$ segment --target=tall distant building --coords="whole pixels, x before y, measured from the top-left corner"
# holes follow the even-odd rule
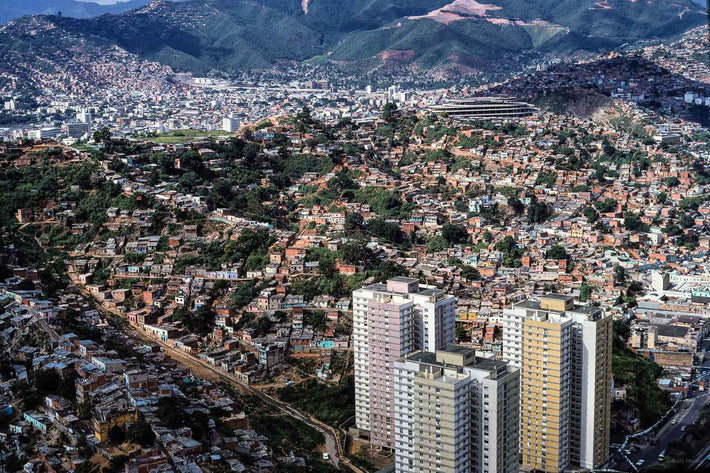
[[[408,355],[395,364],[395,423],[396,473],[472,473],[476,472],[497,473],[516,473],[519,469],[518,442],[519,412],[519,371],[509,367],[506,362],[477,358],[473,349],[453,345],[434,352],[417,352]]]
[[[420,285],[417,279],[399,277],[388,280],[386,284],[374,284],[353,292],[353,338],[355,369],[356,426],[363,434],[369,433],[371,444],[387,449],[394,449],[394,364],[403,356],[416,350],[433,351],[453,343],[455,339],[455,298],[435,288]]]
[[[89,126],[87,124],[75,119],[72,119],[66,122],[66,132],[70,137],[75,138],[80,138],[84,136],[89,130]]]
[[[238,118],[230,117],[224,117],[222,124],[222,131],[232,133],[238,131],[240,127],[240,122]]]
[[[503,313],[503,358],[521,372],[520,448],[522,467],[550,472],[557,472],[573,466],[592,469],[602,465],[608,460],[610,439],[612,320],[600,307],[575,304],[575,297],[551,294],[536,300],[528,300],[515,304]]]
[[[81,112],[77,113],[76,118],[78,121],[82,123],[90,126],[92,122],[92,113],[86,110],[82,110]]]

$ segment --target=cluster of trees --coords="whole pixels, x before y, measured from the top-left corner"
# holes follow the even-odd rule
[[[635,232],[640,232],[645,233],[650,231],[650,226],[642,221],[640,217],[637,215],[627,211],[624,214],[624,226],[627,230]]]
[[[464,226],[457,224],[446,224],[442,226],[442,238],[451,246],[459,244],[466,244],[471,242],[471,238]]]
[[[182,273],[188,265],[203,265],[212,270],[220,269],[223,264],[233,264],[240,261],[244,262],[245,271],[263,269],[268,263],[268,250],[275,240],[274,234],[265,229],[253,230],[248,228],[243,230],[236,239],[229,239],[226,243],[222,241],[214,241],[200,245],[199,255],[190,255],[180,258],[175,262],[174,269],[176,273]]]
[[[554,187],[557,179],[557,173],[553,171],[549,171],[551,172],[540,173],[536,180],[535,185],[540,185],[544,186],[548,188]]]
[[[403,232],[398,224],[393,222],[389,222],[382,219],[373,219],[366,226],[368,232],[387,241],[396,245],[409,244],[409,237]],[[359,217],[359,214],[353,214],[356,215]],[[349,220],[352,222],[353,218]]]
[[[210,432],[209,424],[210,414],[204,412],[200,410],[193,410],[188,412],[185,408],[187,402],[185,399],[173,397],[161,397],[158,401],[157,409],[156,413],[162,425],[171,429],[177,429],[184,426],[189,427],[192,431],[192,438],[198,441],[206,441]]]
[[[371,209],[383,218],[410,218],[413,207],[412,203],[402,201],[401,197],[397,193],[376,187],[365,187],[354,192],[353,199],[357,202],[369,204]]]
[[[527,209],[527,219],[529,223],[540,223],[546,221],[551,215],[551,210],[548,205],[543,202],[539,202],[535,196],[532,196],[531,201]]]
[[[550,247],[546,252],[546,258],[550,259],[559,260],[567,260],[570,256],[562,245],[556,244]]]
[[[630,321],[616,320],[614,326],[612,368],[615,384],[619,386],[625,386],[627,390],[627,401],[614,401],[616,408],[620,408],[627,404],[638,412],[643,428],[650,426],[658,420],[669,408],[671,404],[669,395],[659,387],[656,381],[663,373],[663,368],[650,359],[637,355],[626,347],[630,333]]]
[[[326,248],[310,248],[306,255],[306,261],[318,261],[320,275],[312,278],[304,277],[293,280],[292,287],[292,293],[303,295],[306,300],[311,300],[315,295],[328,294],[338,298],[351,296],[353,290],[360,287],[365,279],[372,277],[377,281],[382,281],[402,274],[406,271],[402,266],[389,260],[379,260],[368,246],[369,239],[361,234],[354,233],[341,247],[338,251],[332,251]],[[364,271],[350,276],[341,275],[336,270],[336,259],[345,264],[355,265],[364,267]]]
[[[154,445],[156,436],[149,424],[143,420],[140,420],[124,427],[118,426],[114,426],[108,431],[109,440],[113,445],[118,445],[126,441],[137,443],[144,447],[150,447]]]
[[[327,384],[312,378],[290,387],[280,388],[277,392],[279,399],[302,411],[308,412],[321,421],[332,426],[337,426],[354,415],[354,380],[352,376],[346,376],[340,384],[336,385]]]
[[[471,238],[464,226],[457,224],[444,224],[442,228],[441,236],[435,236],[429,239],[427,246],[427,252],[434,253],[443,251],[455,245],[466,245],[471,243]]]
[[[212,330],[215,318],[215,313],[210,306],[206,304],[198,309],[193,311],[186,307],[178,307],[173,313],[172,317],[174,321],[179,322],[188,330],[193,333],[206,334]]]
[[[524,254],[524,249],[519,247],[518,246],[514,238],[508,235],[494,244],[495,249],[503,253],[502,265],[506,267],[518,267],[522,266],[521,258]]]
[[[27,411],[36,409],[43,401],[46,396],[51,394],[61,396],[68,399],[74,399],[76,396],[76,390],[74,382],[76,377],[76,373],[71,373],[62,377],[54,370],[48,369],[31,372],[28,380],[19,381],[14,384],[12,388],[15,398],[19,399],[21,403],[22,409]]]

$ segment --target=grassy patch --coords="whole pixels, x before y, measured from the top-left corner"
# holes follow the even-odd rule
[[[222,137],[226,138],[234,135],[223,131],[211,131],[188,129],[184,130],[177,130],[157,135],[146,139],[152,142],[166,144],[184,143],[203,139],[212,139]]]
[[[297,385],[278,389],[276,393],[279,399],[290,404],[296,409],[310,413],[319,420],[329,425],[334,426],[338,425],[350,417],[354,415],[354,385],[353,377],[349,376],[344,378],[342,383],[337,385],[330,385],[315,379],[309,379]]]
[[[298,452],[311,452],[315,449],[317,445],[324,443],[324,439],[323,435],[311,427],[286,415],[280,414],[261,413],[253,419],[250,418],[251,427],[257,432],[269,437],[269,441],[274,449],[282,448],[285,453],[291,450]]]

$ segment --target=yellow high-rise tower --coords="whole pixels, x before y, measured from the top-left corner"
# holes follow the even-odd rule
[[[601,308],[588,305],[577,305],[573,297],[551,294],[536,300],[528,300],[515,304],[504,312],[503,354],[506,360],[521,371],[520,420],[520,455],[523,468],[551,472],[557,472],[570,467],[597,468],[604,464],[609,456],[609,442],[612,374],[611,369],[612,320]]]

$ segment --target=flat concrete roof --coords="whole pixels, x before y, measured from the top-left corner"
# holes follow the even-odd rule
[[[463,354],[476,350],[473,348],[457,345],[447,345],[447,346],[440,349],[439,351],[458,354]]]
[[[407,283],[418,282],[419,280],[414,278],[410,278],[401,276],[397,276],[397,277],[390,278],[389,281],[391,281],[403,283]]]
[[[541,297],[541,298],[557,300],[566,301],[573,299],[574,299],[574,296],[570,295],[556,294],[552,293],[550,294],[546,294]]]

